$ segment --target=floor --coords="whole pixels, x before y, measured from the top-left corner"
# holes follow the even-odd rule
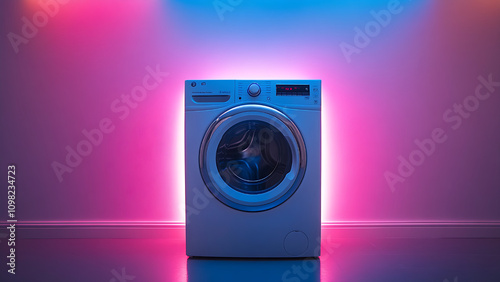
[[[291,282],[310,281],[435,281],[439,282],[488,281],[500,281],[500,239],[496,238],[412,238],[337,238],[335,228],[327,228],[322,230],[322,256],[318,259],[264,259],[254,260],[204,259],[188,258],[185,254],[184,230],[179,228],[166,231],[164,238],[120,239],[29,239],[18,238],[16,242],[16,275],[7,274],[6,258],[7,250],[6,238],[2,238],[0,243],[1,265],[0,281],[107,281],[114,282],[137,281],[187,281],[191,282],[204,281],[287,281]]]

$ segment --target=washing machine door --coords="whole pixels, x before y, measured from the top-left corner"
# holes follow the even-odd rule
[[[204,137],[200,149],[200,168],[203,179],[211,193],[220,201],[228,206],[238,210],[252,212],[267,210],[276,207],[290,198],[300,185],[306,169],[306,148],[299,130],[289,117],[277,110],[263,105],[241,105],[233,108],[223,113],[211,124]]]

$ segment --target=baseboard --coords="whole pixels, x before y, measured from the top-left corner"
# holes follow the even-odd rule
[[[496,221],[471,222],[451,221],[376,221],[337,221],[333,222],[323,222],[322,226],[323,230],[328,230],[328,235],[340,238],[500,238],[500,222]],[[144,221],[124,222],[108,221],[110,222],[98,221],[20,221],[16,223],[16,237],[21,238],[164,238],[171,235],[182,236],[185,226],[183,222],[165,221]],[[0,239],[7,236],[6,228],[11,222],[1,222]]]

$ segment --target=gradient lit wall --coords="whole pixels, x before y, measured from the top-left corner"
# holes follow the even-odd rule
[[[0,131],[0,167],[17,164],[17,219],[28,221],[184,221],[183,85],[185,79],[321,79],[323,88],[323,221],[500,221],[500,32],[500,1],[346,1],[170,1],[150,0],[62,1],[44,5],[34,0],[10,0],[1,2]],[[67,157],[79,149],[87,155],[80,157]],[[3,195],[0,210],[7,209]]]

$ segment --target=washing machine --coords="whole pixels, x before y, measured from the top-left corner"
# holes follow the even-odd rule
[[[186,252],[187,256],[212,257],[282,258],[291,257],[315,257],[320,255],[321,229],[321,80],[186,80],[185,85],[185,148]]]

